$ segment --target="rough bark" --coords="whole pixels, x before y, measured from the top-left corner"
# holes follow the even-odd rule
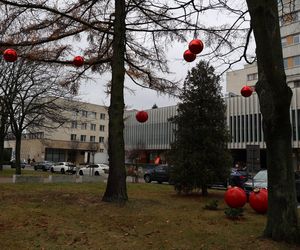
[[[20,155],[21,149],[21,134],[19,135],[17,135],[15,141],[16,145],[15,143],[15,167],[16,169],[15,174],[17,175],[21,175]]]
[[[1,121],[0,128],[0,170],[4,169],[3,168],[2,163],[3,165],[4,157],[4,144],[6,132],[6,130],[7,124],[6,126],[8,114],[7,113],[5,110],[5,107],[3,103],[2,99],[0,99],[1,105],[1,118],[0,123]]]
[[[6,123],[5,125],[6,120],[4,120],[4,116],[2,114],[1,116],[0,133],[0,170],[4,169],[3,168],[2,163],[3,165],[4,157],[4,145],[5,135],[5,131]]]
[[[123,132],[124,128],[123,116],[124,112],[124,97],[123,93],[124,89],[124,81],[125,69],[124,65],[125,43],[125,0],[115,0],[115,9],[114,32],[113,48],[112,69],[112,75],[111,94],[109,110],[109,147],[108,151],[109,155],[109,165],[110,167],[107,185],[105,193],[102,199],[103,201],[124,202],[128,200],[126,184],[125,159],[124,142]]]
[[[202,193],[202,197],[203,196],[207,197],[208,195],[208,190],[207,185],[202,185],[201,189]]]
[[[292,93],[286,82],[286,77],[283,63],[277,1],[275,0],[247,0],[248,8],[250,13],[252,26],[256,42],[256,50],[259,80],[256,84],[256,89],[259,99],[261,111],[263,118],[263,126],[267,149],[268,189],[269,193],[268,204],[267,224],[264,233],[265,236],[277,241],[296,242],[300,239],[298,223],[295,184],[292,162],[291,129],[290,117],[289,112]]]

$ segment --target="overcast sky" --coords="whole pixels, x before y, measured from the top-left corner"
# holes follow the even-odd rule
[[[125,85],[135,91],[133,93],[125,89],[125,105],[130,109],[149,109],[155,104],[159,107],[174,105],[179,101],[167,95],[158,95],[156,91],[140,87],[136,85],[128,79],[126,79]],[[105,93],[105,83],[111,78],[111,74],[107,74],[100,76],[96,76],[96,82],[90,82],[82,84],[80,88],[80,98],[85,101],[97,104],[104,105],[102,104],[109,105],[109,97]],[[191,63],[187,63],[183,60],[182,55],[187,45],[182,45],[178,44],[177,48],[172,48],[168,54],[170,68],[173,73],[171,78],[178,80],[184,80],[188,70],[195,66],[200,57],[199,54],[195,61]]]
[[[154,103],[159,107],[163,107],[167,106],[174,105],[178,102],[178,99],[173,98],[167,95],[158,95],[156,91],[140,87],[136,85],[129,80],[126,80],[126,85],[135,91],[132,93],[125,89],[125,104],[128,109],[135,109],[139,110],[146,109],[151,109]],[[83,83],[80,88],[79,97],[84,101],[96,104],[109,106],[109,97],[105,93],[105,83],[110,79],[111,75],[109,74],[94,77],[95,82]],[[201,54],[199,54],[194,62],[190,63],[185,62],[182,56],[184,51],[187,49],[188,44],[177,44],[176,47],[170,49],[168,56],[169,62],[169,66],[172,72],[173,72],[172,79],[180,80],[184,80],[187,74],[188,70],[194,67],[201,58]],[[224,74],[221,86],[223,89],[223,93],[225,93],[225,76]]]
[[[159,107],[163,107],[177,104],[178,100],[165,95],[158,95],[156,91],[151,90],[139,87],[127,79],[125,82],[126,86],[134,90],[134,94],[126,90],[124,91],[125,95],[125,104],[128,109],[135,109],[139,110],[146,109],[151,109],[154,103]],[[188,43],[185,44],[181,43],[176,43],[171,47],[169,49],[167,55],[170,69],[174,74],[171,79],[184,80],[187,74],[188,70],[192,69],[201,59],[201,53],[199,54],[194,62],[190,63],[185,62],[183,58],[183,54],[186,49],[188,49]],[[105,93],[105,84],[111,77],[110,73],[102,76],[97,76],[94,82],[82,83],[79,92],[80,98],[84,101],[96,104],[109,106],[109,98]],[[225,19],[231,22],[235,19],[230,16],[225,16],[220,13],[213,15],[209,15],[205,17],[201,15],[199,20],[203,23],[224,23]],[[221,81],[222,91],[224,94],[226,91],[225,86],[226,74],[224,74]],[[233,69],[243,68],[243,62],[233,66]],[[190,42],[193,38],[193,34],[190,34],[190,38],[186,38]],[[202,53],[206,53],[205,50],[206,48],[204,43],[204,49]],[[202,39],[200,34],[197,38]]]

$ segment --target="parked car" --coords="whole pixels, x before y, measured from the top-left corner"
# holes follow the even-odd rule
[[[109,169],[107,165],[103,164],[91,164],[87,166],[79,169],[79,175],[84,175],[93,176],[93,175],[97,176],[102,175],[107,171],[108,174],[108,169]]]
[[[72,163],[68,162],[59,162],[56,164],[51,166],[50,170],[52,173],[57,172],[59,172],[63,174],[68,173],[72,173],[72,174],[76,173],[76,165]]]
[[[23,168],[23,170],[26,166],[29,167],[27,166],[31,166],[29,165],[24,162],[20,162],[21,168]],[[14,159],[13,161],[10,161],[11,168],[16,168],[16,164]]]
[[[107,174],[109,173],[109,166],[107,164],[101,163],[96,165],[99,165],[100,168],[103,169],[104,173]]]
[[[237,186],[243,188],[246,181],[248,180],[248,176],[247,171],[235,169],[236,168],[232,168],[229,177],[222,181],[218,182],[208,185],[210,187],[225,187],[225,188],[229,185],[233,186]]]
[[[144,175],[144,179],[146,183],[151,183],[152,181],[156,181],[159,183],[166,182],[170,182],[170,166],[166,165],[158,165],[154,167],[146,169]]]
[[[250,193],[253,189],[253,187],[256,188],[267,188],[268,184],[267,179],[267,170],[261,170],[253,177],[254,178],[249,180],[245,183],[244,188],[246,192],[246,193]]]
[[[35,171],[40,170],[47,171],[51,169],[51,168],[54,164],[54,162],[48,161],[44,161],[40,162],[36,162],[34,165],[34,169]]]
[[[229,185],[234,186],[242,187],[243,188],[245,183],[248,179],[248,175],[247,171],[235,169],[231,169],[231,171],[229,181]]]
[[[253,186],[255,188],[268,188],[268,182],[267,178],[268,178],[267,174],[267,170],[260,170],[253,178],[253,180],[250,180],[245,183],[244,188],[247,194],[248,194],[253,190]],[[295,171],[295,175],[296,191],[297,199],[300,203],[300,174],[296,172]]]

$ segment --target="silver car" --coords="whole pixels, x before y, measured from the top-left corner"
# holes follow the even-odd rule
[[[253,188],[266,188],[268,187],[267,176],[267,170],[261,170],[251,179],[246,182],[245,181],[244,187],[247,193],[253,190]]]
[[[253,189],[254,188],[267,188],[268,186],[268,182],[267,177],[268,179],[267,170],[261,170],[253,177],[253,181],[251,180],[247,181],[244,186],[244,188],[247,194],[249,194]],[[295,177],[296,191],[297,199],[300,203],[300,174],[296,172],[295,173]]]

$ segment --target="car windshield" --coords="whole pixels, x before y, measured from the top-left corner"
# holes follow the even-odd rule
[[[267,171],[260,171],[254,176],[254,180],[259,181],[266,181],[267,179]]]

